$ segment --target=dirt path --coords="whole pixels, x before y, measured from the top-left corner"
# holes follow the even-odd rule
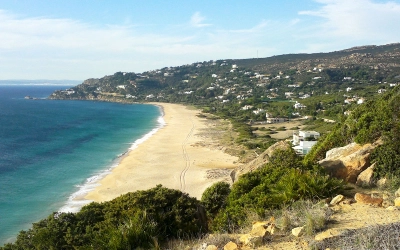
[[[182,192],[184,192],[186,188],[186,182],[185,177],[186,173],[189,169],[191,164],[190,158],[186,148],[189,140],[192,136],[195,129],[195,125],[192,120],[192,125],[191,129],[187,135],[185,139],[182,143],[182,153],[185,164],[184,163],[185,166],[180,175],[180,187]]]

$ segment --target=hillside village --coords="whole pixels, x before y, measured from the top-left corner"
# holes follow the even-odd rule
[[[75,88],[54,93],[51,98],[105,100],[132,102],[154,101],[167,102],[180,102],[191,103],[199,105],[206,104],[216,109],[222,106],[235,106],[243,113],[248,113],[247,118],[255,120],[266,120],[266,118],[286,118],[321,115],[327,117],[337,115],[338,104],[346,115],[354,104],[362,104],[372,96],[383,93],[387,90],[396,86],[400,81],[400,64],[398,60],[400,53],[400,44],[393,44],[385,46],[370,46],[323,54],[301,55],[286,55],[263,59],[229,60],[216,60],[173,67],[168,67],[141,73],[121,72],[98,79],[88,79]],[[285,110],[281,110],[274,105],[278,102],[285,102]]]

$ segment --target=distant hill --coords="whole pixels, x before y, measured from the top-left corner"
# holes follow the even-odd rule
[[[179,102],[201,104],[213,102],[216,97],[225,102],[234,102],[238,99],[251,97],[255,95],[285,98],[284,92],[294,92],[293,98],[300,97],[300,93],[319,94],[329,93],[342,87],[365,88],[372,85],[378,85],[384,83],[397,83],[400,79],[400,43],[380,46],[363,46],[327,53],[303,54],[291,54],[255,59],[235,59],[200,62],[174,67],[158,69],[141,73],[127,72],[118,72],[113,75],[97,78],[89,79],[67,92],[57,91],[49,98],[56,99],[83,99],[127,102],[153,100],[151,101]],[[249,91],[254,91],[252,95]]]
[[[42,80],[0,80],[0,85],[52,85],[75,86],[81,83],[81,81],[75,80],[48,80],[44,79]]]

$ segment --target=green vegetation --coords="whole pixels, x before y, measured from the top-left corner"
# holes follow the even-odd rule
[[[27,231],[21,231],[15,243],[5,245],[2,249],[116,249],[157,248],[169,240],[196,238],[207,232],[208,223],[215,232],[225,231],[230,232],[250,222],[247,217],[248,213],[252,212],[261,217],[267,216],[269,210],[286,207],[298,200],[320,198],[329,196],[340,191],[342,187],[341,181],[329,178],[322,173],[318,166],[307,166],[303,165],[300,158],[291,150],[279,150],[274,153],[270,163],[258,170],[243,176],[230,189],[229,184],[221,182],[216,183],[205,191],[200,202],[179,191],[165,188],[160,185],[150,190],[133,192],[123,195],[111,201],[102,203],[92,203],[84,207],[77,213],[55,213],[38,223],[34,223],[32,228]],[[317,219],[313,216],[308,219],[309,226],[314,230],[321,227]]]
[[[233,185],[232,189],[227,198],[227,203],[226,208],[219,211],[211,226],[213,230],[221,232],[232,232],[248,223],[246,215],[250,212],[254,212],[261,217],[265,217],[269,209],[274,209],[281,208],[288,205],[297,200],[323,198],[339,192],[342,187],[342,182],[324,175],[321,169],[317,166],[308,166],[303,164],[300,157],[296,155],[294,151],[290,150],[279,150],[275,151],[268,164],[257,170],[244,175]]]
[[[347,118],[343,118],[329,134],[319,140],[316,146],[312,149],[310,153],[306,155],[304,161],[308,164],[315,162],[324,158],[327,151],[332,148],[343,146],[354,141],[361,144],[369,143],[373,143],[379,139],[383,139],[383,145],[377,148],[372,155],[372,161],[377,163],[376,177],[383,177],[390,175],[400,176],[400,167],[398,159],[400,159],[399,129],[400,99],[400,88],[396,87],[395,89],[368,102],[364,105],[361,105],[352,111],[352,112]]]
[[[166,189],[160,185],[152,189],[130,193],[121,196],[111,201],[102,203],[92,203],[84,207],[77,213],[54,213],[45,219],[33,224],[32,228],[27,231],[21,231],[15,243],[5,245],[2,249],[136,249],[140,247],[146,249],[153,248],[167,240],[179,238],[183,239],[200,235],[208,230],[205,213],[202,209],[200,202],[177,190]]]

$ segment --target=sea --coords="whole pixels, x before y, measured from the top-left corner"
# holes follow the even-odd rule
[[[31,84],[26,82],[13,82],[9,83],[2,81],[0,85],[0,246],[8,242],[13,242],[20,231],[29,229],[33,223],[45,218],[53,212],[77,212],[86,202],[73,200],[75,197],[84,195],[98,185],[98,181],[112,170],[129,150],[132,150],[148,138],[164,125],[161,109],[154,105],[109,103],[105,102],[60,100],[50,100],[46,98],[55,90],[66,89],[71,85],[54,84],[37,81]]]

